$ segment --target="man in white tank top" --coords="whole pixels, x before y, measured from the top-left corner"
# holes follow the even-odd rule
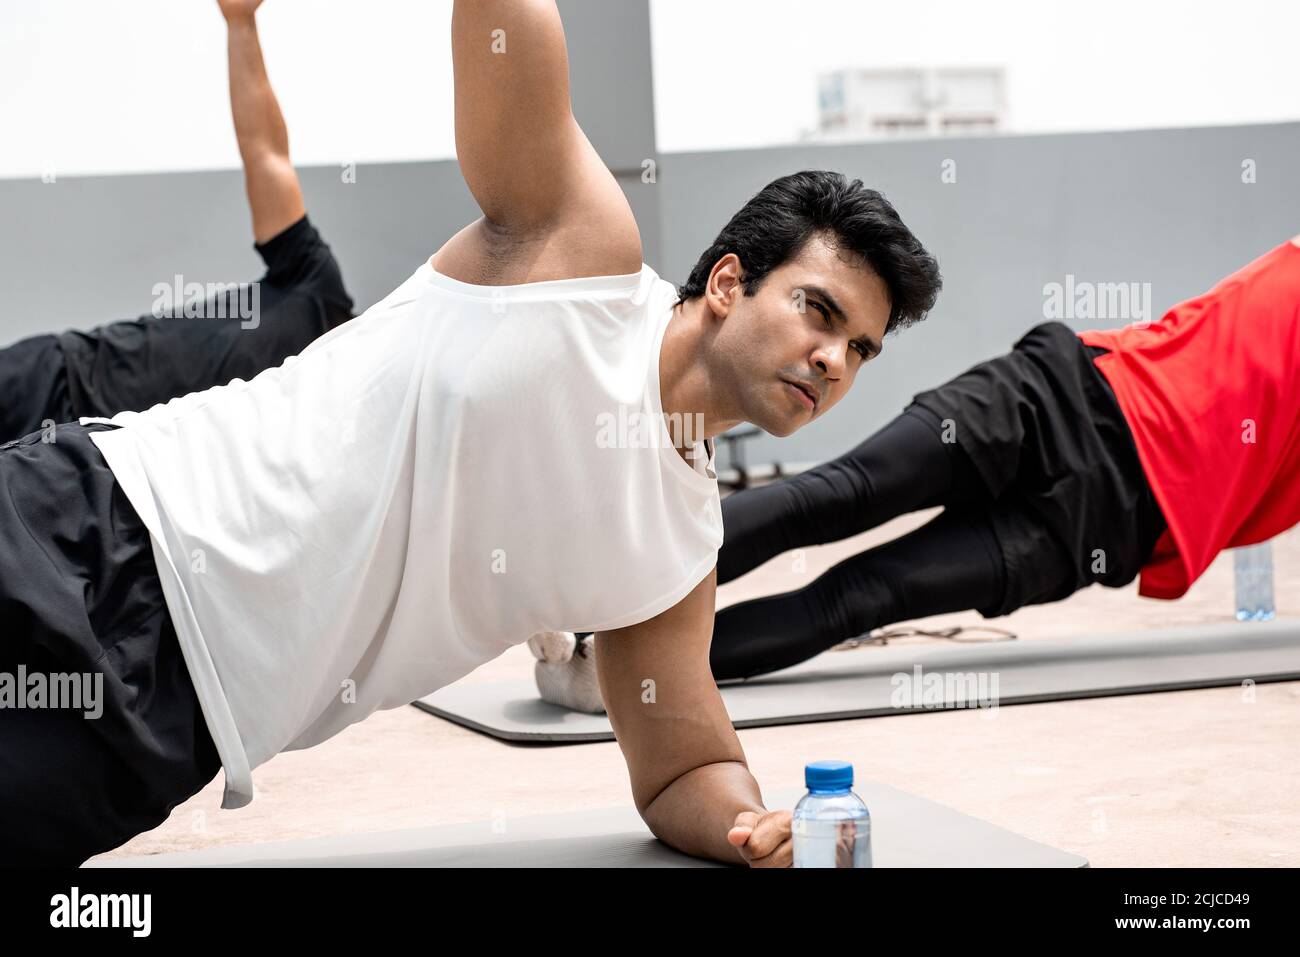
[[[223,808],[253,800],[251,770],[281,751],[313,746],[374,711],[410,703],[540,632],[593,631],[600,688],[629,770],[636,806],[655,835],[687,853],[762,866],[790,865],[790,811],[766,809],[710,672],[709,651],[722,525],[711,438],[744,421],[787,436],[837,404],[888,332],[924,317],[940,287],[936,264],[881,195],[835,173],[806,170],[768,184],[731,220],[679,290],[643,262],[638,228],[626,199],[571,114],[563,29],[553,0],[456,0],[452,19],[457,151],[462,174],[484,215],[457,233],[384,299],[274,369],[112,420],[82,421],[148,533],[166,607],[227,782]]]

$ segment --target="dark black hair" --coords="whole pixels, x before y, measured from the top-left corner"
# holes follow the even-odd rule
[[[887,199],[876,190],[865,188],[861,180],[848,181],[844,175],[835,171],[805,170],[773,180],[746,203],[723,228],[709,249],[702,254],[684,285],[678,287],[678,303],[702,296],[715,263],[729,253],[735,253],[741,262],[743,295],[752,296],[765,275],[797,255],[811,238],[822,233],[837,247],[860,253],[888,287],[892,306],[886,334],[920,321],[934,305],[942,282],[937,262],[908,229]]]

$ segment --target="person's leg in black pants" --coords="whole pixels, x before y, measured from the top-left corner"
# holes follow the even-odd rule
[[[52,425],[76,418],[71,405],[65,364],[58,337],[46,334],[27,338],[0,350],[0,444]]]
[[[877,526],[899,515],[941,505],[951,505],[988,498],[983,483],[966,455],[955,442],[944,441],[942,423],[933,413],[915,404],[849,452],[782,481],[736,492],[721,501],[725,537],[718,558],[718,584],[731,581],[779,554],[795,548],[841,540]]]
[[[918,529],[839,563],[801,590],[744,601],[717,612],[710,654],[715,680],[750,677],[788,667],[814,656],[838,643],[887,624],[949,612],[997,608],[1005,587],[1005,572],[987,508],[976,506],[952,506]]]
[[[718,583],[732,580],[784,551],[844,539],[907,513],[944,504],[946,511],[918,530],[840,563],[804,589],[738,603],[716,614],[710,661],[717,680],[761,674],[796,664],[843,640],[888,623],[945,612],[995,606],[1002,596],[1004,569],[987,513],[990,501],[977,472],[957,443],[944,441],[942,421],[921,406],[912,406],[848,453],[780,482],[736,492],[723,500],[724,542],[719,554]]]
[[[148,532],[90,436],[111,426],[58,424],[55,442],[36,432],[0,445],[0,670],[11,682],[10,699],[0,710],[0,866],[74,866],[164,822],[174,807],[202,789],[221,768],[166,605]]]

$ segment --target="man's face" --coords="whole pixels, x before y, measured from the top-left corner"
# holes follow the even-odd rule
[[[740,397],[742,418],[775,436],[787,436],[829,410],[848,392],[861,368],[879,352],[890,313],[889,291],[883,280],[856,254],[837,250],[816,236],[797,255],[765,276],[752,297],[744,297],[738,283],[741,267],[734,254],[723,259],[715,272],[720,288],[719,302],[728,309],[714,345],[728,357],[733,385]],[[812,394],[810,401],[798,387]]]

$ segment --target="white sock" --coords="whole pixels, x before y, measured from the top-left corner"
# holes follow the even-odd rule
[[[595,667],[594,635],[588,636],[579,643],[571,633],[562,633],[567,635],[572,644],[566,652],[565,643],[551,639],[551,647],[556,653],[554,657],[543,658],[540,654],[535,666],[535,680],[542,699],[568,709],[587,713],[602,714],[606,710],[601,697]],[[537,644],[545,648],[546,640],[539,640]],[[530,649],[534,642],[530,638]]]
[[[533,635],[528,640],[527,644],[534,657],[540,661],[559,662],[567,661],[572,657],[577,642],[574,634],[570,632],[544,631]]]

